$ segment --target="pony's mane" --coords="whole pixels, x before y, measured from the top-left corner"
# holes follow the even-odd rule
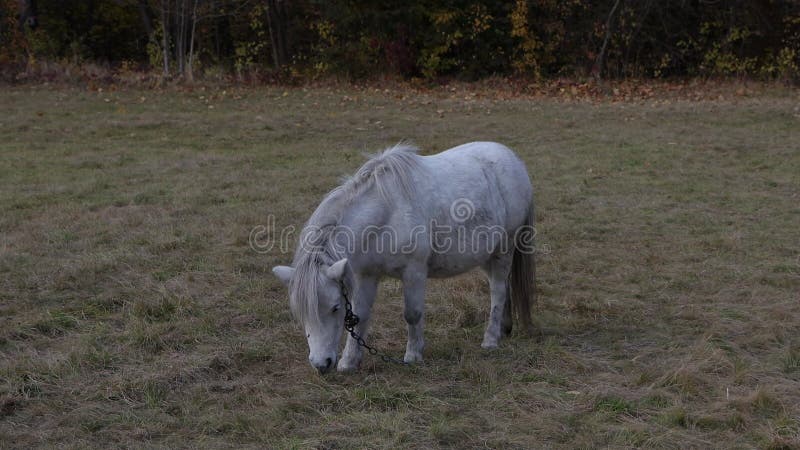
[[[413,198],[415,190],[412,180],[412,173],[421,169],[418,153],[418,147],[402,142],[370,157],[358,170],[354,175],[344,180],[343,184],[329,193],[328,197],[335,195],[344,195],[349,202],[356,196],[370,187],[375,186],[378,192],[387,203],[392,201],[392,188],[399,188],[402,194],[407,198]]]
[[[392,204],[396,190],[405,198],[413,198],[416,193],[412,176],[415,171],[423,170],[420,161],[417,147],[404,143],[400,143],[371,157],[351,176],[325,196],[300,233],[299,242],[292,265],[295,269],[289,288],[291,311],[302,324],[307,320],[319,321],[318,308],[317,284],[325,274],[320,270],[323,265],[329,265],[345,257],[341,249],[337,248],[335,241],[332,237],[341,219],[341,214],[346,206],[363,193],[374,187],[383,201]]]
[[[341,252],[337,248],[332,237],[336,225],[332,224],[321,228],[307,226],[301,231],[299,244],[292,263],[295,270],[289,285],[290,307],[294,316],[303,324],[307,319],[319,322],[317,286],[326,275],[320,270],[323,265],[330,265],[341,259]]]

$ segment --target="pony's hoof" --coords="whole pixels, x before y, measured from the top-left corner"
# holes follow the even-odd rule
[[[423,361],[423,357],[421,353],[413,352],[407,352],[404,356],[403,360],[405,361],[403,362],[410,364],[414,363],[421,362]]]
[[[340,360],[336,368],[338,372],[346,373],[347,372],[352,372],[358,369],[358,364],[348,363],[342,360]]]
[[[488,350],[496,349],[498,346],[498,342],[484,341],[481,345],[482,348]]]

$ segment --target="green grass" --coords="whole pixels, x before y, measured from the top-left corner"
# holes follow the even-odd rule
[[[308,88],[91,92],[72,88],[3,88],[0,96],[0,311],[0,447],[215,446],[290,448],[388,448],[789,447],[800,445],[800,239],[800,118],[797,91],[770,91],[737,101],[590,103],[534,99],[498,100],[484,94]],[[540,301],[533,312],[542,337],[511,336],[494,352],[479,349],[488,308],[488,289],[478,273],[428,283],[425,363],[414,367],[398,367],[367,357],[359,373],[319,377],[308,364],[305,339],[290,317],[285,290],[269,271],[273,265],[289,263],[291,255],[276,248],[261,254],[247,245],[251,230],[273,216],[278,227],[301,226],[324,194],[360,165],[363,155],[411,138],[428,154],[471,140],[497,140],[514,148],[526,162],[536,187]],[[399,357],[406,346],[398,282],[389,279],[381,286],[370,343]]]

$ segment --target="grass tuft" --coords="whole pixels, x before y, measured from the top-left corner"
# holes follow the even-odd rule
[[[783,359],[783,368],[784,372],[788,373],[792,373],[800,371],[800,347],[791,347]]]
[[[139,299],[133,303],[132,310],[134,316],[150,322],[162,322],[171,320],[178,309],[178,306],[175,300],[164,296],[154,299]]]
[[[168,394],[168,386],[164,385],[163,383],[151,380],[147,380],[141,390],[141,395],[143,400],[147,407],[152,408],[160,408],[164,403]]]
[[[604,396],[595,401],[594,406],[594,411],[606,411],[618,414],[634,415],[636,410],[635,405],[622,398],[614,396]]]
[[[690,422],[688,414],[684,407],[677,407],[669,409],[660,415],[660,420],[664,425],[672,427],[676,427],[685,428],[689,426]]]
[[[36,331],[50,337],[57,337],[64,334],[68,331],[78,327],[79,323],[77,318],[60,311],[48,311],[47,317],[35,323],[32,328]]]

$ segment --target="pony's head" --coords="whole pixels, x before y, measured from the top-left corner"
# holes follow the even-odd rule
[[[344,279],[348,259],[342,259],[330,265],[315,262],[305,267],[276,266],[271,270],[289,289],[290,304],[293,315],[297,318],[305,332],[309,348],[309,362],[321,373],[326,373],[336,366],[339,344],[344,326],[344,299],[340,285]]]

